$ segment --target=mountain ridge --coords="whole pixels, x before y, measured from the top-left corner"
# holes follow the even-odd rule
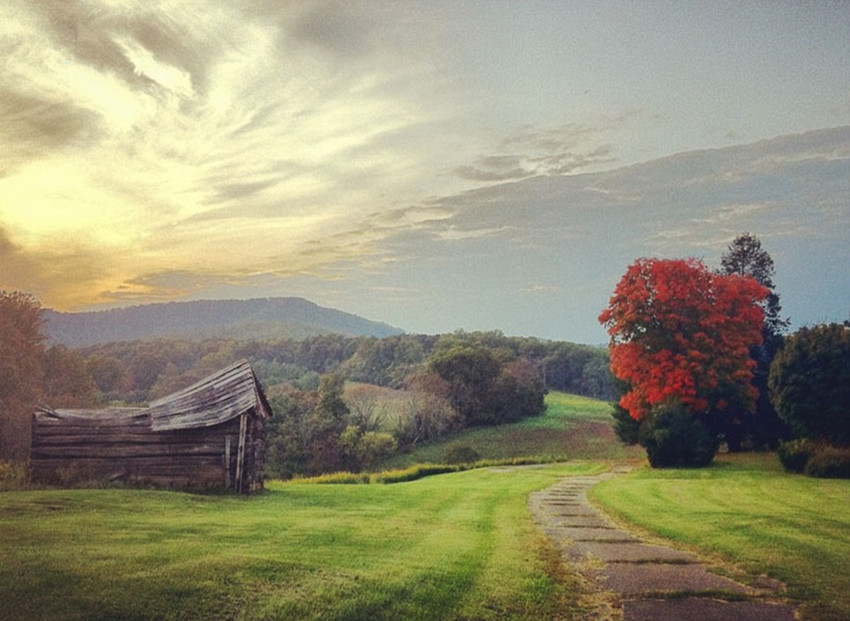
[[[243,300],[205,300],[148,304],[115,309],[73,313],[66,313],[48,309],[44,311],[45,333],[49,342],[70,347],[82,347],[112,342],[166,338],[183,338],[196,339],[227,337],[240,339],[263,338],[286,338],[301,339],[320,334],[334,333],[349,336],[369,336],[382,337],[404,333],[401,329],[342,311],[320,306],[306,299],[297,297],[274,297]]]

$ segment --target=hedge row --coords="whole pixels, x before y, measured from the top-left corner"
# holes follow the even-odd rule
[[[808,476],[820,478],[850,478],[850,447],[838,447],[805,439],[800,439],[782,443],[777,452],[779,458],[786,471],[804,474]]]

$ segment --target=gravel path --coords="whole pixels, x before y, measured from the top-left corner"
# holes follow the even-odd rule
[[[689,621],[794,621],[794,607],[778,602],[782,585],[769,581],[757,587],[743,585],[728,578],[708,571],[694,554],[642,540],[639,536],[620,527],[589,503],[586,492],[594,484],[625,472],[625,468],[595,476],[569,477],[542,491],[532,494],[529,499],[529,508],[538,527],[552,539],[561,551],[564,560],[578,567],[588,587],[589,600],[596,609],[592,619],[623,619],[627,621],[667,621],[683,619]]]

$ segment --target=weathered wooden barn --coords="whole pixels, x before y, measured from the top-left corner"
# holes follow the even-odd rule
[[[33,423],[31,461],[33,480],[61,484],[79,480],[108,480],[186,489],[226,488],[242,494],[263,489],[263,459],[265,443],[265,421],[271,414],[271,408],[248,362],[243,360],[182,390],[152,403],[146,408],[109,408],[97,410],[58,410],[42,409],[35,413]]]

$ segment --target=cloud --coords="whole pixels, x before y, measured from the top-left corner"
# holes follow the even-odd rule
[[[454,172],[462,179],[481,182],[496,182],[526,178],[534,174],[533,170],[527,169],[520,165],[520,158],[516,156],[489,156],[479,158],[474,165],[468,165],[457,167]]]
[[[0,127],[0,144],[4,145],[0,155],[0,177],[10,174],[24,164],[60,149],[89,141],[98,133],[98,126],[96,117],[86,110],[69,103],[3,89],[0,86],[0,116],[4,120]]]
[[[600,144],[603,135],[610,125],[595,127],[568,124],[553,128],[538,128],[523,126],[498,141],[494,153],[478,157],[474,162],[456,167],[453,173],[464,180],[482,183],[488,183],[520,180],[538,175],[564,175],[616,162],[611,144]],[[620,123],[625,119],[620,119],[612,123]]]
[[[537,283],[531,283],[522,288],[522,292],[536,295],[547,294],[552,294],[560,292],[562,288],[556,285]]]
[[[65,240],[64,244],[52,247],[31,249],[16,239],[13,234],[0,224],[0,288],[10,290],[22,290],[32,293],[43,303],[66,305],[70,307],[90,303],[91,292],[110,280],[112,265],[98,250],[72,240]]]
[[[489,12],[481,30],[460,38],[477,9],[441,4],[252,1],[235,3],[168,0],[101,2],[86,0],[0,2],[0,113],[5,121],[0,129],[0,286],[28,286],[47,304],[62,306],[215,293],[281,290],[297,282],[301,293],[346,292],[352,301],[363,291],[406,289],[469,300],[496,292],[542,291],[551,282],[553,305],[569,305],[568,290],[593,299],[593,283],[615,281],[622,267],[639,253],[717,254],[740,226],[782,243],[795,236],[834,247],[841,227],[821,223],[846,221],[850,128],[844,127],[715,150],[692,151],[623,168],[619,162],[644,160],[664,150],[636,133],[670,131],[674,112],[637,99],[617,102],[609,115],[580,109],[586,102],[560,99],[573,91],[551,87],[558,107],[543,102],[544,92],[521,93],[543,77],[531,62],[521,75],[481,54],[482,46],[505,16]],[[487,298],[488,308],[521,303]]]
[[[0,226],[0,259],[5,260],[12,257],[15,253],[19,251],[20,247],[12,241],[7,232]]]
[[[812,274],[834,274],[843,262],[846,280],[847,249],[850,245],[850,212],[846,199],[846,179],[850,177],[850,154],[843,156],[850,143],[848,128],[843,127],[718,150],[688,152],[638,165],[608,171],[568,176],[538,176],[445,196],[435,202],[445,213],[438,221],[421,223],[417,229],[390,239],[394,253],[407,259],[385,267],[393,279],[418,281],[423,289],[439,291],[442,283],[452,283],[447,291],[475,291],[475,308],[513,308],[520,317],[530,312],[516,300],[504,300],[503,291],[550,295],[552,304],[571,317],[580,317],[585,335],[598,328],[592,324],[626,266],[639,256],[683,257],[696,256],[713,265],[735,235],[748,230],[759,236],[776,261],[783,299],[801,301],[795,320],[804,322],[813,307],[835,308],[835,282],[816,299],[810,289]],[[452,307],[457,325],[481,325],[480,312],[467,310],[459,303]],[[507,159],[490,161],[495,166],[513,163]],[[552,323],[548,333],[558,333]]]
[[[102,292],[102,299],[105,304],[140,302],[165,301],[190,297],[219,286],[232,286],[240,284],[246,280],[230,274],[219,274],[197,273],[185,270],[167,270],[163,272],[143,274],[129,279],[108,291]]]
[[[147,48],[132,38],[127,37],[117,40],[126,57],[133,65],[135,74],[147,77],[160,86],[184,99],[190,99],[194,94],[194,90],[191,75],[186,71],[157,59],[155,55]]]
[[[312,3],[306,11],[296,19],[289,29],[289,33],[297,40],[307,43],[332,54],[339,59],[348,59],[366,54],[372,50],[376,41],[380,40],[378,29],[379,22],[373,20],[368,12],[348,2],[331,1]]]

